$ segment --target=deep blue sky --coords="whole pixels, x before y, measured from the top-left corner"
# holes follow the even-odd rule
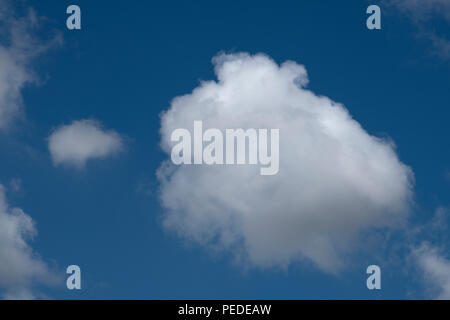
[[[46,261],[53,261],[54,267],[62,272],[70,264],[80,265],[83,273],[83,290],[76,292],[66,290],[64,286],[41,289],[53,298],[300,298],[422,298],[423,292],[413,273],[404,271],[407,262],[383,264],[383,290],[376,292],[367,290],[365,268],[373,262],[369,253],[350,263],[348,270],[337,276],[327,275],[308,265],[294,264],[286,271],[252,269],[247,271],[235,265],[226,253],[213,254],[203,248],[186,243],[162,228],[155,172],[165,156],[159,148],[159,113],[167,108],[173,97],[190,92],[202,80],[214,79],[211,58],[220,51],[264,52],[280,63],[289,59],[305,65],[310,77],[309,89],[344,104],[359,123],[371,134],[390,137],[395,141],[400,159],[413,168],[416,180],[413,220],[418,224],[430,218],[437,206],[448,206],[450,182],[445,173],[450,167],[449,133],[450,61],[434,56],[429,42],[417,36],[414,24],[396,10],[383,10],[381,31],[369,31],[365,26],[367,2],[311,1],[121,1],[29,1],[38,13],[47,19],[43,35],[59,30],[64,38],[64,44],[36,60],[35,69],[46,82],[25,89],[26,122],[19,124],[11,133],[1,136],[0,179],[4,184],[18,176],[23,182],[21,191],[8,193],[8,202],[24,209],[36,221],[39,234],[32,246]],[[114,158],[90,162],[82,171],[53,166],[48,153],[46,138],[54,126],[89,117],[95,118],[128,137],[126,152]],[[65,28],[66,6],[77,3],[82,9],[82,31],[70,31]],[[138,185],[145,185],[147,192],[138,191]]]

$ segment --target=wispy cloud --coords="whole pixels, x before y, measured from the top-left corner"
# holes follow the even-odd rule
[[[419,21],[428,20],[437,15],[441,15],[446,19],[450,21],[450,2],[447,0],[389,0],[390,4],[397,6],[401,10],[410,15],[414,20]]]
[[[444,60],[450,60],[450,40],[448,32],[440,32],[435,28],[431,22],[435,20],[441,20],[445,26],[446,30],[450,30],[450,1],[446,0],[386,0],[386,3],[396,8],[401,12],[410,18],[410,19],[415,26],[417,31],[417,36],[428,41],[433,49],[433,54]]]
[[[21,208],[10,208],[7,202],[6,195],[6,190],[4,186],[0,184],[0,288],[3,293],[3,297],[9,299],[31,299],[35,298],[37,293],[33,291],[33,285],[37,283],[53,283],[58,279],[47,266],[32,249],[29,243],[37,233],[34,221]]]
[[[423,221],[415,226],[410,228],[405,235],[407,239],[405,243],[410,253],[406,258],[408,269],[414,271],[414,276],[419,275],[414,280],[423,285],[424,291],[421,295],[426,298],[439,299],[450,299],[450,258],[445,254],[449,252],[448,244],[450,238],[448,234],[448,230],[450,222],[450,211],[447,207],[441,206],[436,208],[433,216],[427,221]]]
[[[10,185],[11,189],[16,192],[20,190],[21,190],[22,186],[22,180],[19,178],[13,178],[12,180],[11,178]]]
[[[45,41],[41,40],[35,33],[40,27],[41,19],[32,8],[25,9],[25,13],[21,16],[15,11],[12,2],[5,0],[0,0],[0,90],[0,130],[4,130],[10,128],[14,121],[23,115],[22,111],[23,107],[22,89],[28,84],[37,82],[38,78],[31,66],[33,60],[40,55],[56,44],[61,43],[62,39],[60,35],[54,36],[51,40]]]
[[[447,258],[441,250],[424,242],[421,246],[415,249],[412,254],[423,279],[427,285],[427,291],[433,298],[440,299],[450,299],[450,259]]]

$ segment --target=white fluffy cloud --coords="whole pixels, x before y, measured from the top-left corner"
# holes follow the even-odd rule
[[[103,129],[100,123],[94,120],[80,120],[72,122],[70,125],[64,125],[59,127],[53,131],[48,140],[48,146],[53,161],[55,165],[64,164],[80,168],[84,166],[88,160],[104,158],[117,153],[123,150],[123,144],[122,139],[118,133],[112,130],[107,130]]]
[[[36,229],[32,218],[19,208],[9,208],[6,198],[4,185],[0,185],[0,291],[6,299],[33,299],[35,296],[31,289],[34,282],[51,282],[55,280],[54,276],[50,273],[45,263],[37,256],[28,243],[36,234]]]
[[[413,256],[422,274],[424,279],[427,283],[429,289],[434,292],[434,294],[437,299],[450,299],[450,260],[446,259],[439,251],[438,249],[427,244],[424,244],[413,251]]]
[[[276,128],[280,129],[280,172],[273,176],[260,176],[258,166],[243,165],[235,166],[175,166],[169,160],[161,165],[158,174],[161,185],[161,201],[165,210],[164,225],[181,236],[209,247],[229,250],[242,262],[262,267],[285,266],[295,260],[311,261],[324,271],[335,272],[343,265],[343,257],[353,249],[359,233],[373,227],[395,227],[402,223],[407,215],[413,184],[412,170],[398,160],[393,142],[369,135],[350,115],[345,107],[323,96],[318,96],[305,88],[309,80],[304,66],[288,61],[279,66],[266,55],[222,54],[213,59],[218,80],[203,82],[189,94],[175,98],[161,119],[161,147],[169,155],[172,145],[170,138],[173,130],[179,128],[192,129],[194,120],[203,120],[204,131],[208,128]]]
[[[35,35],[33,31],[39,27],[40,20],[32,9],[28,9],[27,14],[20,18],[16,18],[16,13],[13,9],[10,1],[0,0],[0,108],[0,130],[4,130],[9,128],[17,117],[20,117],[22,113],[23,101],[21,92],[24,86],[30,83],[36,82],[37,79],[30,66],[33,59],[55,44],[61,42],[61,37],[57,36],[52,40],[46,43],[41,43]]]

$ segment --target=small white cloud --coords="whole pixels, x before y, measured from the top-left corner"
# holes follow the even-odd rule
[[[84,167],[88,160],[105,158],[118,153],[123,150],[123,142],[121,136],[116,132],[112,130],[105,130],[98,121],[92,120],[80,120],[72,122],[70,125],[63,125],[54,130],[48,139],[48,147],[54,164],[57,165],[63,164],[80,168]]]
[[[221,130],[228,128],[275,128],[280,130],[280,161],[279,174],[272,176],[260,176],[258,166],[245,165],[235,166],[175,166],[169,160],[160,167],[158,174],[161,185],[161,202],[166,211],[164,218],[165,226],[186,238],[210,247],[230,250],[239,259],[259,267],[286,266],[293,261],[303,260],[311,261],[324,271],[337,272],[344,264],[344,257],[357,246],[359,234],[372,228],[393,228],[401,226],[408,214],[413,185],[413,175],[411,169],[399,161],[393,142],[369,135],[342,105],[306,89],[308,78],[305,67],[291,61],[279,65],[263,54],[254,55],[242,54],[220,55],[213,60],[218,81],[204,81],[189,94],[175,98],[161,119],[161,146],[167,154],[171,153],[171,133],[178,128],[192,129],[194,120],[202,120],[205,128],[217,128]]]
[[[450,260],[445,257],[437,248],[433,247],[425,243],[413,250],[413,256],[419,269],[422,273],[423,279],[427,284],[427,291],[432,292],[434,298],[441,299],[450,299]]]
[[[28,241],[36,235],[37,231],[32,218],[19,208],[10,208],[6,200],[5,189],[3,185],[0,185],[0,290],[3,294],[3,297],[9,299],[31,299],[35,296],[32,290],[33,284],[37,282],[51,282],[55,281],[55,277],[50,272],[46,264],[37,256],[28,243]]]

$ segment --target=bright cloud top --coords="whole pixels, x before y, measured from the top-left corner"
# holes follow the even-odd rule
[[[205,129],[210,128],[269,128],[280,129],[280,161],[279,174],[272,176],[260,176],[258,167],[249,165],[231,166],[175,166],[169,161],[163,163],[157,173],[161,184],[161,201],[165,210],[164,225],[181,236],[212,248],[230,250],[239,261],[262,267],[285,266],[295,260],[311,261],[324,271],[336,273],[343,264],[343,257],[354,248],[359,233],[373,227],[395,227],[402,223],[407,215],[413,184],[413,171],[399,161],[392,142],[369,135],[349,114],[344,106],[305,89],[308,79],[305,67],[289,60],[280,66],[263,54],[253,55],[242,53],[217,55],[213,60],[218,81],[204,81],[189,94],[175,98],[161,119],[161,147],[170,156],[172,144],[171,133],[178,128],[192,129],[194,120],[202,120]]]
[[[19,299],[31,299],[35,297],[31,289],[33,283],[37,281],[44,282],[54,280],[54,276],[50,274],[45,263],[38,258],[29,245],[27,241],[35,236],[37,232],[32,218],[19,208],[10,208],[6,200],[4,187],[0,184],[0,288],[4,293],[4,298]]]
[[[80,120],[72,122],[70,125],[64,125],[57,128],[50,136],[48,140],[48,146],[53,161],[55,165],[63,164],[80,168],[84,167],[88,160],[104,158],[118,153],[123,150],[123,143],[122,139],[118,133],[112,130],[107,130],[103,129],[100,123],[94,120]]]

